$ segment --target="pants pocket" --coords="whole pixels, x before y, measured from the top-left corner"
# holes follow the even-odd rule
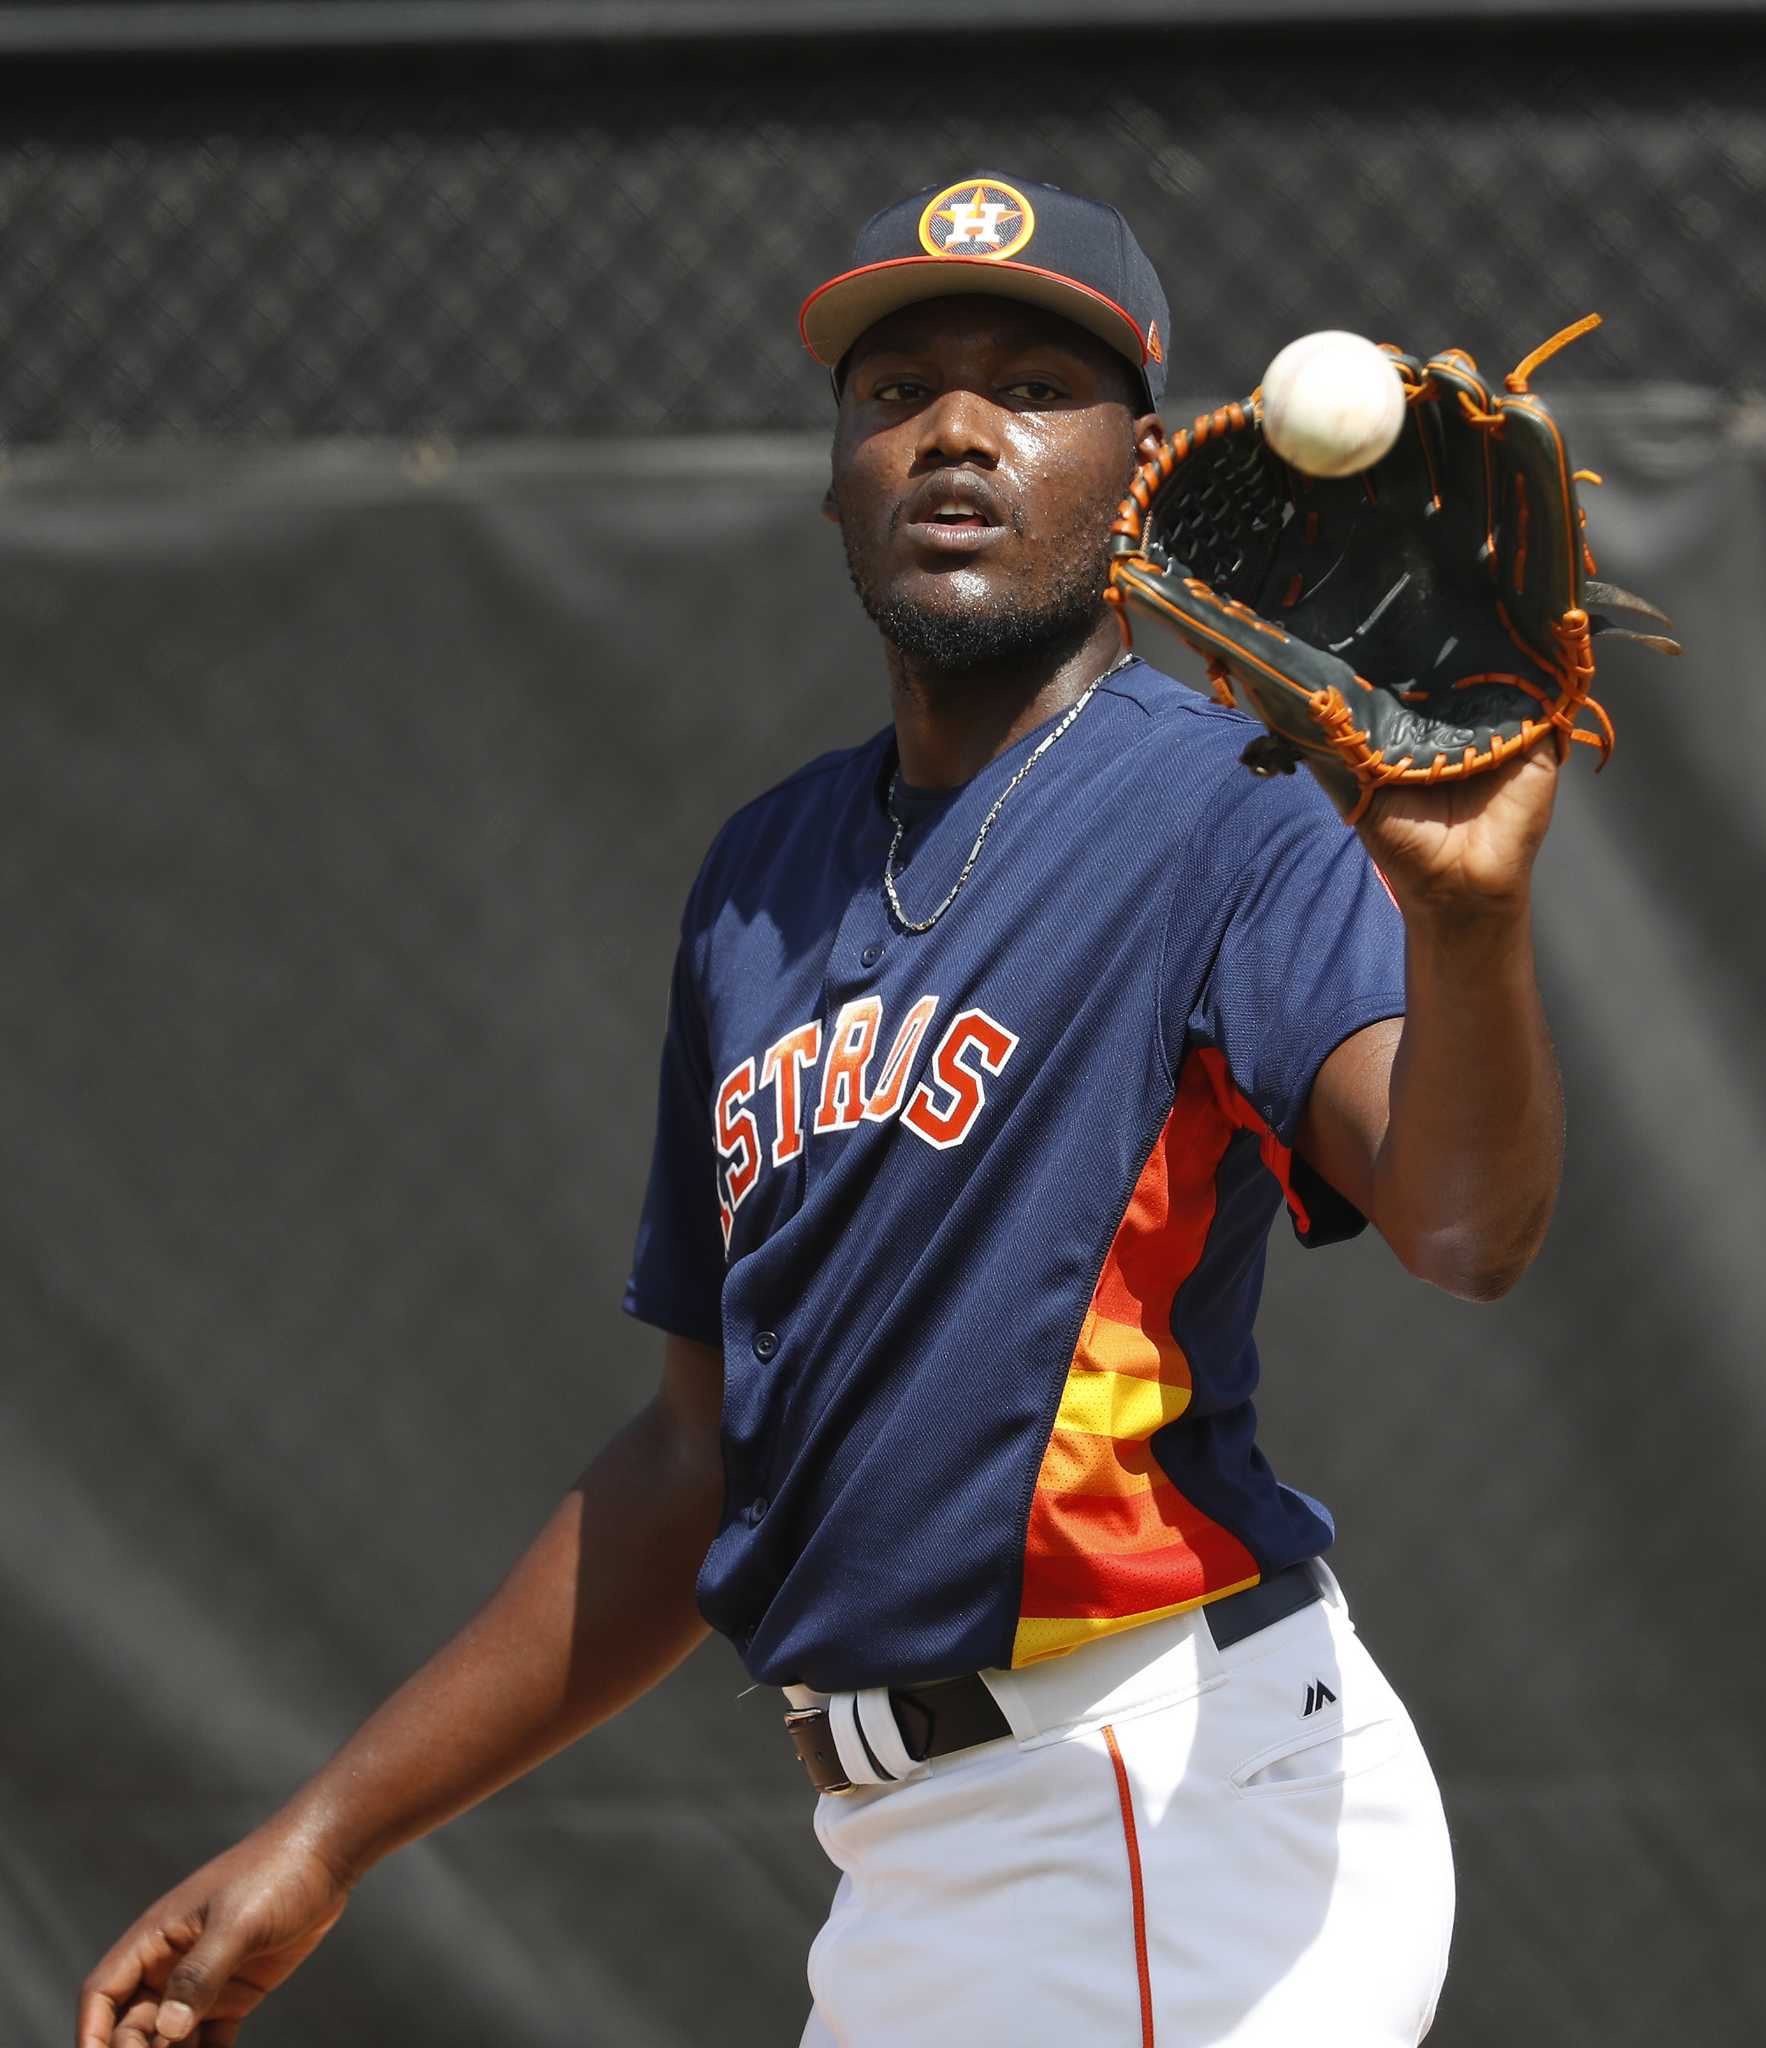
[[[1341,1723],[1303,1729],[1255,1753],[1231,1772],[1230,1781],[1236,1793],[1248,1798],[1288,1796],[1338,1785],[1393,1760],[1405,1745],[1410,1730],[1401,1713],[1384,1714],[1348,1728]]]

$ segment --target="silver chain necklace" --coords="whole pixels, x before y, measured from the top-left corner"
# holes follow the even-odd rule
[[[899,765],[892,775],[886,798],[886,812],[895,830],[885,858],[883,881],[894,920],[905,933],[918,934],[931,930],[949,909],[975,867],[984,842],[1005,803],[1036,762],[1076,720],[1101,684],[1128,664],[1135,657],[1126,650],[1092,682],[1019,767],[988,812],[952,888],[930,916],[918,922],[907,917],[897,892],[894,862],[906,829],[893,804],[899,780]]]

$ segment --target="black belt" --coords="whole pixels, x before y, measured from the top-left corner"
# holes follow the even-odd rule
[[[917,1762],[942,1756],[1008,1735],[1011,1727],[982,1677],[973,1673],[954,1678],[889,1689],[890,1704],[908,1752]],[[1307,1562],[1292,1565],[1240,1592],[1207,1604],[1200,1610],[1217,1649],[1221,1651],[1319,1599],[1321,1590]],[[798,1756],[818,1791],[839,1794],[855,1790],[840,1760],[825,1707],[792,1710],[785,1715],[786,1728]],[[890,1776],[873,1754],[870,1760],[884,1781]]]

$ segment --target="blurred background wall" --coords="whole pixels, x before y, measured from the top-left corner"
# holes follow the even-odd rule
[[[190,5],[0,5],[0,1950],[9,2043],[65,2040],[79,1976],[153,1895],[256,1821],[482,1598],[654,1372],[655,1341],[616,1309],[642,1184],[667,965],[683,889],[726,811],[810,754],[884,722],[881,664],[817,505],[830,400],[795,337],[795,306],[877,205],[986,163],[1124,205],[1171,291],[1174,418],[1248,389],[1281,341],[1328,324],[1507,365],[1590,307],[1608,322],[1541,377],[1585,465],[1601,571],[1665,603],[1690,649],[1676,671],[1620,649],[1602,667],[1621,745],[1603,782],[1571,778],[1539,883],[1543,971],[1570,1092],[1571,1166],[1551,1244],[1514,1297],[1488,1310],[1430,1295],[1370,1243],[1311,1258],[1278,1243],[1263,1328],[1274,1461],[1338,1510],[1339,1570],[1435,1753],[1459,1850],[1461,1927],[1436,2041],[1737,2045],[1766,2029],[1759,1682],[1762,1253],[1760,650],[1766,633],[1766,27],[1757,8],[1311,6],[794,0],[190,0]],[[803,2019],[802,1954],[832,1888],[771,1703],[716,1642],[640,1709],[367,1881],[324,1951],[250,2026],[257,2044],[792,2044]]]

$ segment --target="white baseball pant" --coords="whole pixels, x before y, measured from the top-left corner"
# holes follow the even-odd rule
[[[1406,1710],[1357,1638],[1335,1580],[1320,1569],[1326,1597],[1221,1651],[1198,1612],[1142,1627],[1023,1671],[983,1674],[1014,1734],[916,1767],[901,1746],[882,1760],[911,1777],[818,1801],[816,1833],[842,1878],[807,1965],[814,2007],[800,2048],[1401,2048],[1426,2034],[1445,1973],[1454,1902],[1450,1846],[1437,1785]],[[825,1697],[791,1689],[795,1705]]]

